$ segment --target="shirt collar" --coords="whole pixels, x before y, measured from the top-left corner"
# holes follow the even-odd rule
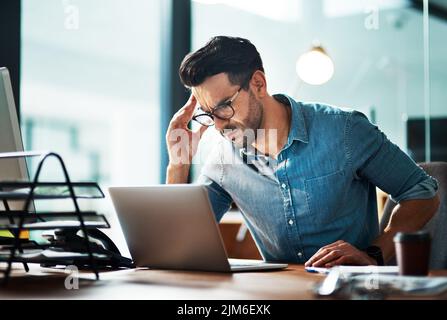
[[[303,112],[300,104],[290,97],[284,94],[276,94],[272,96],[278,101],[291,107],[291,111],[292,119],[287,142],[283,149],[285,149],[291,145],[295,139],[304,143],[308,143],[308,136],[307,129]],[[254,156],[256,159],[260,155],[252,148],[241,148],[239,151],[242,158],[243,153],[248,156]]]
[[[307,128],[303,112],[301,105],[292,98],[284,94],[276,94],[272,96],[278,101],[282,103],[288,104],[291,108],[292,119],[287,142],[287,147],[292,144],[293,140],[298,140],[304,143],[308,143],[308,135]]]

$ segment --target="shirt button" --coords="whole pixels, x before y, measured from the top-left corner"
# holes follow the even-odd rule
[[[298,252],[297,255],[299,258],[302,258],[303,255],[302,252]]]
[[[280,186],[284,189],[286,188],[286,184],[284,183]]]
[[[292,219],[291,219],[288,221],[289,225],[293,225],[293,223],[294,223]]]

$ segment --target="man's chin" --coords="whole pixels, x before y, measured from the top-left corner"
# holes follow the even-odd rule
[[[254,135],[250,135],[246,133],[248,132],[240,129],[237,129],[230,132],[223,134],[224,138],[232,142],[236,147],[240,148],[244,147],[247,143],[251,144],[255,138]]]

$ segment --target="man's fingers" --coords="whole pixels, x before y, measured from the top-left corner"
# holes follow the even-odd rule
[[[339,246],[343,244],[344,243],[346,243],[342,240],[339,240],[335,242],[327,245],[321,248],[320,250],[323,249],[331,249]]]
[[[179,111],[182,113],[182,112],[186,114],[190,114],[195,111],[194,110],[197,103],[197,101],[194,95],[192,93],[188,100],[185,104]]]
[[[339,242],[338,240],[337,242],[330,244],[319,249],[305,264],[306,268],[308,266],[310,266],[316,261],[320,259],[327,254],[332,250],[337,248],[343,241]]]
[[[339,257],[343,255],[343,252],[338,250],[333,250],[324,256],[320,259],[313,263],[312,266],[316,267],[320,267],[339,258]]]
[[[308,260],[305,264],[305,266],[323,267],[331,267],[336,265],[345,264],[366,265],[370,264],[374,264],[369,256],[367,256],[365,252],[361,251],[350,244],[344,241],[338,241],[324,247],[323,247]]]
[[[313,263],[314,262],[324,256],[326,254],[322,251],[327,249],[320,249],[306,262],[305,263],[305,267],[311,266]]]
[[[324,246],[317,251],[317,253],[321,251],[322,250],[326,249],[330,249],[335,248],[343,244],[344,243],[346,243],[342,240],[339,240],[337,241]]]
[[[305,264],[306,267],[309,266],[313,265],[314,262],[319,260],[325,256],[329,253],[330,253],[330,249],[326,248],[322,248],[310,258]]]
[[[337,259],[329,263],[327,263],[326,262],[325,267],[328,267],[327,268],[339,265],[344,265],[352,263],[350,256],[342,256]]]
[[[182,127],[186,127],[188,123],[191,119],[193,116],[195,109],[196,104],[197,106],[197,101],[194,95],[192,93],[190,97],[188,100],[185,104],[180,110],[176,112],[171,121],[171,126],[175,128]]]

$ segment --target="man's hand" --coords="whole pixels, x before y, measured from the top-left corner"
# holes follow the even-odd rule
[[[192,94],[186,103],[173,117],[170,122],[166,135],[166,140],[168,148],[169,158],[170,164],[184,164],[191,165],[192,157],[195,155],[199,141],[204,132],[209,127],[202,126],[195,132],[194,132],[188,128],[188,124],[191,120],[194,114],[197,101],[194,95]],[[177,154],[181,151],[187,151],[187,154]]]
[[[166,140],[169,157],[169,165],[167,169],[167,183],[186,183],[187,181],[189,170],[193,157],[197,151],[198,144],[203,134],[208,127],[202,126],[196,131],[194,132],[188,128],[188,124],[191,120],[194,114],[197,99],[192,94],[186,103],[173,117],[170,122],[166,135]]]
[[[337,265],[377,265],[376,260],[369,256],[364,252],[356,248],[350,244],[342,240],[340,240],[333,243],[323,247],[316,252],[305,264],[306,267],[310,266],[317,267],[331,267]]]

